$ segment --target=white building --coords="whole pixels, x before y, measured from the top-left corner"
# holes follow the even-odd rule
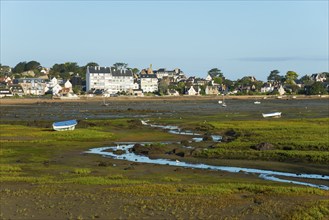
[[[141,74],[140,78],[140,82],[141,88],[145,94],[145,92],[154,92],[158,91],[158,79],[156,75],[154,74]]]
[[[194,96],[195,95],[199,95],[199,87],[197,86],[191,86],[187,91],[187,95]]]
[[[18,79],[17,80],[17,84],[19,84],[22,88],[24,92],[24,95],[44,95],[45,93],[45,91],[46,83],[44,79],[36,78],[20,78]]]
[[[64,85],[64,89],[65,89],[67,93],[73,93],[72,84],[69,80],[67,80]]]
[[[165,68],[161,68],[155,71],[154,72],[159,80],[165,77],[173,78],[175,82],[177,82],[181,80],[186,80],[186,77],[183,71],[182,71],[178,68],[173,69],[175,70],[166,70]]]
[[[134,80],[132,71],[127,69],[118,69],[114,67],[98,67],[100,66],[92,67],[88,66],[86,72],[86,90],[89,91],[93,89],[98,89],[106,91],[110,94],[120,92],[127,92],[130,90],[134,89]]]

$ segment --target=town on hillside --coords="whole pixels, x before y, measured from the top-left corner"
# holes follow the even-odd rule
[[[10,97],[17,96],[21,97],[40,96],[50,96],[54,98],[79,98],[79,96],[85,96],[89,97],[98,96],[112,97],[121,95],[128,96],[178,96],[185,95],[189,96],[224,95],[280,95],[288,94],[317,95],[324,95],[329,93],[329,72],[313,73],[302,76],[293,71],[289,71],[282,76],[278,70],[269,71],[266,83],[257,79],[253,76],[246,76],[240,79],[234,80],[230,80],[219,68],[213,68],[204,74],[204,78],[192,76],[188,77],[181,69],[177,68],[170,70],[165,68],[153,69],[152,64],[144,69],[131,68],[125,63],[116,63],[109,67],[100,66],[96,63],[92,62],[84,66],[78,66],[77,63],[71,62],[60,64],[55,64],[50,68],[42,67],[38,61],[32,61],[28,62],[20,62],[14,67],[1,65],[0,78],[0,97]]]

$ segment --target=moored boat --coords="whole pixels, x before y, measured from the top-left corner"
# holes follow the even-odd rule
[[[265,113],[267,114],[262,113],[262,115],[264,118],[269,117],[274,117],[278,118],[281,117],[281,112],[274,112],[272,113]]]
[[[74,130],[76,125],[77,125],[77,120],[68,120],[66,121],[54,122],[53,125],[53,129],[57,131]]]

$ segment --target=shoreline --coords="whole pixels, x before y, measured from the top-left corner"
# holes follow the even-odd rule
[[[8,105],[13,104],[33,104],[42,102],[44,103],[48,103],[85,102],[97,102],[102,101],[105,97],[100,96],[92,97],[81,96],[76,99],[67,99],[53,98],[55,99],[39,97],[33,98],[0,98],[0,105],[4,104]],[[200,100],[215,100],[222,99],[222,96],[218,95],[219,96],[146,96],[142,97],[130,96],[110,97],[106,97],[105,99],[109,101],[156,101],[160,100],[173,101],[177,101]],[[299,96],[288,95],[278,96],[256,95],[235,96],[231,96],[227,95],[229,96],[225,96],[225,99],[230,100],[253,100],[253,101],[266,99],[291,100],[306,100],[321,99],[328,100],[329,96],[325,95],[319,96],[320,95],[307,96],[303,95]]]

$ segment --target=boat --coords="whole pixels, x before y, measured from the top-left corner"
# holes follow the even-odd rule
[[[106,103],[105,98],[107,96],[103,96],[103,101],[102,106],[109,106],[109,103]]]
[[[255,101],[254,104],[261,104],[261,102],[259,101]]]
[[[53,128],[56,132],[57,131],[74,130],[76,125],[77,125],[77,120],[69,120],[65,121],[55,122],[53,124]]]
[[[223,101],[220,103],[222,103],[222,107],[227,107],[227,106],[224,99],[224,94],[222,94],[223,98]]]
[[[267,114],[262,113],[262,115],[264,118],[269,117],[273,117],[277,118],[281,117],[281,112],[274,112],[272,113],[265,113]]]

